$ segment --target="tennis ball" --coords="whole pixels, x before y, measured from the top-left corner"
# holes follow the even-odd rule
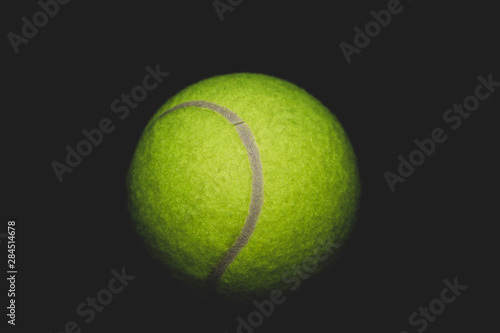
[[[138,144],[130,165],[127,182],[130,213],[137,231],[151,252],[174,276],[199,290],[211,289],[230,299],[247,299],[264,296],[274,289],[286,290],[297,288],[297,280],[318,273],[328,262],[334,249],[324,244],[340,244],[346,239],[356,214],[360,190],[356,158],[348,138],[336,117],[317,100],[302,89],[284,80],[261,74],[240,73],[213,77],[189,86],[167,101],[154,115],[147,125]]]

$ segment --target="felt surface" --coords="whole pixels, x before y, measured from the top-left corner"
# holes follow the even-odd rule
[[[319,244],[326,239],[335,242],[342,242],[348,234],[357,209],[359,194],[359,179],[354,152],[338,120],[316,99],[291,83],[265,75],[244,73],[213,77],[190,86],[171,98],[155,113],[140,139],[129,170],[128,181],[130,212],[140,234],[158,259],[165,263],[174,275],[196,287],[204,288],[210,275],[239,236],[248,214],[252,187],[252,173],[246,149],[233,125],[221,115],[209,109],[196,106],[183,107],[162,116],[165,111],[183,103],[194,101],[206,101],[227,108],[238,115],[250,128],[255,138],[262,162],[264,191],[262,209],[253,233],[245,246],[228,266],[217,287],[220,293],[229,297],[252,297],[264,295],[274,288],[286,289],[291,285],[283,281],[283,276],[306,259],[315,260],[319,248],[319,255],[326,253]]]

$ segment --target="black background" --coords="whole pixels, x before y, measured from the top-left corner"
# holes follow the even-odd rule
[[[181,284],[161,274],[133,234],[126,208],[124,179],[134,148],[148,119],[167,99],[186,86],[213,75],[237,72],[259,72],[286,79],[306,89],[335,113],[348,133],[358,157],[363,189],[361,207],[355,230],[340,259],[320,277],[294,291],[255,332],[298,331],[360,332],[364,331],[417,332],[407,321],[411,314],[440,296],[444,278],[469,286],[425,331],[430,332],[481,332],[497,330],[498,297],[495,272],[498,265],[497,238],[496,146],[500,92],[495,93],[455,131],[441,119],[444,111],[474,92],[479,74],[500,81],[499,19],[491,2],[462,2],[402,1],[403,11],[348,64],[338,46],[341,41],[353,44],[354,26],[362,27],[371,20],[370,11],[385,9],[388,1],[281,2],[245,0],[220,20],[210,1],[110,2],[71,1],[16,54],[5,36],[1,44],[4,64],[2,148],[2,233],[9,219],[17,221],[17,325],[9,331],[63,332],[67,321],[76,321],[84,332],[134,331],[141,332],[177,331],[236,332],[238,315],[245,318],[255,307],[230,305],[193,296]],[[101,119],[110,117],[117,128],[59,184],[50,164],[54,161],[64,162],[66,144],[74,147],[83,138],[81,130],[96,128]],[[426,138],[440,126],[449,137],[414,173],[392,193],[383,176],[385,171],[397,172],[398,155],[407,156],[415,147],[413,140]],[[143,81],[146,66],[158,65],[171,75],[122,121],[110,111],[111,102]],[[122,270],[137,277],[88,325],[75,312],[77,305],[107,286],[112,269]],[[1,31],[20,34],[23,16],[31,17],[39,8],[35,1],[15,2],[3,2]],[[7,305],[6,292],[0,291],[3,310]],[[2,325],[8,320],[1,310]],[[8,254],[2,241],[2,253]]]

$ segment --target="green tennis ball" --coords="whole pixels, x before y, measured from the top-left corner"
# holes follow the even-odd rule
[[[129,208],[137,230],[155,257],[164,264],[175,277],[200,290],[211,289],[228,298],[245,299],[268,296],[273,289],[295,289],[301,280],[320,271],[336,249],[330,244],[341,244],[347,237],[356,213],[360,191],[360,185],[355,155],[347,136],[336,117],[317,100],[302,89],[284,80],[260,74],[241,73],[213,77],[189,86],[170,99],[155,113],[142,134],[131,163],[128,175]]]

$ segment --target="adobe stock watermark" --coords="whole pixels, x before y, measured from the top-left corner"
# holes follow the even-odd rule
[[[99,146],[104,141],[104,135],[112,133],[116,127],[112,119],[105,117],[100,120],[96,128],[88,130],[84,128],[81,132],[84,139],[78,142],[74,148],[69,145],[65,146],[66,154],[64,163],[57,161],[52,161],[51,166],[60,184],[63,180],[63,174],[73,172],[82,162],[84,157],[88,157],[92,152],[94,148]],[[110,106],[111,112],[117,116],[119,120],[123,121],[129,116],[131,109],[136,109],[140,102],[144,101],[147,97],[149,92],[157,88],[170,73],[160,71],[160,64],[157,64],[155,68],[148,66],[145,68],[147,73],[142,80],[142,84],[136,86],[132,88],[130,94],[122,93],[119,98],[112,101]]]
[[[30,19],[24,15],[21,19],[22,23],[20,30],[20,35],[13,32],[8,32],[7,37],[16,55],[20,51],[19,47],[23,44],[26,44],[38,34],[40,28],[45,27],[51,19],[55,17],[59,13],[60,5],[67,5],[71,0],[39,0],[37,3],[41,9],[33,14]]]
[[[453,303],[462,292],[469,287],[466,285],[460,285],[458,282],[458,277],[455,277],[452,284],[447,278],[443,282],[446,287],[441,290],[440,297],[430,301],[428,307],[419,307],[418,312],[413,312],[409,317],[408,322],[412,327],[416,327],[416,332],[421,333],[427,329],[429,323],[435,322],[436,318],[444,312],[446,306],[444,305]],[[409,333],[406,331],[401,331],[401,333]]]
[[[243,1],[244,0],[213,0],[212,4],[221,22],[225,21],[224,20],[224,14],[227,12],[233,12],[234,8],[240,5]]]
[[[97,292],[95,297],[88,297],[76,307],[76,313],[85,324],[90,324],[96,317],[97,313],[101,313],[105,308],[105,307],[110,305],[114,297],[122,292],[126,286],[128,286],[130,281],[134,280],[136,276],[128,275],[127,274],[124,266],[119,273],[115,268],[111,270],[112,277],[108,282],[107,287]],[[64,324],[64,329],[56,333],[81,333],[82,331],[81,325],[76,321],[69,321]]]
[[[342,244],[332,242],[330,238],[325,240],[320,240],[320,245],[315,251],[314,255],[306,258],[302,261],[300,266],[295,266],[290,270],[285,272],[282,277],[282,282],[288,284],[291,291],[297,290],[303,281],[309,278],[311,274],[315,272],[318,268],[318,263],[326,260],[334,253],[334,249],[338,249]],[[236,331],[238,333],[253,333],[255,328],[259,327],[264,323],[264,319],[269,317],[274,313],[275,305],[283,304],[286,300],[283,290],[279,289],[274,289],[269,293],[269,298],[261,301],[254,300],[253,304],[256,310],[249,313],[245,319],[240,316],[236,318],[238,325]]]
[[[352,63],[352,56],[355,54],[360,54],[362,49],[365,49],[370,43],[372,39],[376,37],[381,33],[382,29],[387,27],[390,23],[393,15],[400,14],[404,8],[401,4],[400,0],[389,0],[385,9],[379,10],[380,11],[371,10],[370,13],[374,20],[372,20],[366,23],[363,30],[356,25],[353,29],[355,33],[353,39],[353,45],[343,41],[339,45],[340,48],[348,64]]]
[[[443,128],[439,127],[432,130],[429,137],[420,140],[415,138],[414,143],[416,147],[405,158],[401,155],[398,156],[399,165],[397,167],[397,172],[385,171],[384,176],[389,188],[393,193],[396,189],[396,184],[405,182],[415,171],[417,167],[421,166],[425,162],[426,158],[431,156],[437,148],[437,145],[446,141],[448,136]],[[452,108],[445,110],[442,116],[444,122],[450,126],[451,130],[458,130],[461,126],[464,119],[468,119],[472,114],[479,109],[480,103],[486,101],[495,92],[496,88],[500,87],[500,82],[494,81],[490,73],[486,78],[481,75],[476,78],[480,82],[476,87],[473,94],[466,97],[461,104],[454,103]]]

